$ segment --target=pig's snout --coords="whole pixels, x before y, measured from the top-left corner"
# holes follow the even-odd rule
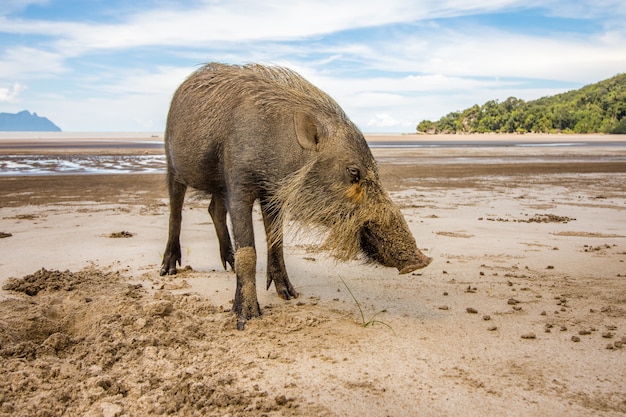
[[[389,227],[384,228],[384,232],[378,225],[372,223],[368,223],[361,229],[361,248],[366,256],[372,261],[377,262],[385,266],[397,268],[400,274],[406,274],[425,267],[431,263],[432,259],[421,252],[417,247],[415,241],[404,223],[399,221]]]
[[[398,266],[399,274],[407,274],[416,270],[424,268],[432,262],[432,258],[428,257],[418,250],[415,255],[415,258],[408,262],[402,266]]]

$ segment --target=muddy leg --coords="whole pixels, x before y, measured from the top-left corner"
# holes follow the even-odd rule
[[[282,228],[279,228],[279,237],[278,235],[273,246],[268,243],[267,276],[267,290],[273,281],[279,297],[288,300],[292,298],[297,298],[299,294],[295,290],[289,280],[284,262]],[[261,206],[266,234],[267,237],[273,231],[274,224],[277,220],[275,215],[267,207],[262,201]]]
[[[237,313],[237,330],[244,330],[247,320],[258,317],[262,314],[258,303],[256,289],[256,250],[249,246],[238,249],[235,253],[235,258],[237,286],[233,307],[233,312]]]
[[[228,263],[234,271],[235,268],[234,255],[230,235],[228,230],[226,217],[227,213],[225,202],[221,194],[213,193],[208,210],[212,218],[218,238],[220,247],[220,255],[224,269],[228,269],[226,265]]]
[[[177,273],[177,264],[181,264],[180,234],[182,218],[182,210],[185,194],[187,187],[186,185],[176,181],[173,175],[168,171],[167,177],[170,202],[169,235],[165,250],[161,268],[160,275],[164,275],[168,274],[172,275]]]
[[[261,312],[257,297],[256,286],[256,252],[254,244],[254,234],[252,220],[252,207],[254,200],[230,198],[229,207],[229,211],[231,215],[233,226],[233,232],[236,250],[234,256],[235,270],[237,282],[237,286],[232,311],[237,314],[237,326],[238,330],[243,330],[248,319],[259,317]]]

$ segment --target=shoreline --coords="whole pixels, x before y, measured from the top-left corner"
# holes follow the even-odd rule
[[[445,148],[454,153],[476,153],[479,148],[482,153],[486,149],[495,149],[504,154],[508,153],[507,148],[537,148],[542,153],[554,154],[559,153],[568,154],[586,152],[593,148],[603,148],[605,152],[612,148],[626,149],[626,135],[570,135],[528,134],[524,135],[510,134],[438,135],[407,134],[366,134],[365,138],[374,153],[383,153],[398,150],[409,153],[417,151],[428,152],[432,148]],[[142,133],[84,133],[42,132],[47,134],[39,137],[37,132],[0,132],[0,155],[157,155],[165,154],[162,134]]]
[[[362,133],[367,141],[438,141],[442,142],[464,140],[478,141],[486,140],[535,141],[554,140],[577,141],[595,141],[618,142],[626,141],[626,134],[604,134],[600,133],[584,134],[562,134],[532,133],[520,134],[498,133],[450,134],[400,133],[366,133]],[[17,142],[44,142],[91,142],[106,141],[119,142],[136,141],[140,142],[153,141],[163,141],[164,132],[14,132],[0,131],[0,143]]]

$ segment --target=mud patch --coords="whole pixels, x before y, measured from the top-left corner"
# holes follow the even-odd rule
[[[34,220],[40,218],[40,216],[36,214],[24,213],[26,214],[19,214],[15,216],[9,217],[5,217],[5,219],[24,220]]]
[[[562,223],[566,224],[577,219],[565,216],[560,216],[552,214],[536,214],[533,216],[528,218],[520,219],[513,219],[498,217],[487,217],[486,221],[505,222],[530,223]],[[482,217],[477,220],[482,220],[486,218]]]
[[[474,237],[474,235],[462,232],[451,232],[441,231],[439,232],[435,232],[435,234],[442,236],[448,237],[459,238],[470,238]]]
[[[114,232],[112,233],[107,237],[112,238],[130,238],[134,236],[134,234],[130,232],[126,231],[123,231],[119,232]]]
[[[615,234],[611,234],[592,232],[563,231],[565,232],[558,232],[550,233],[556,236],[573,237],[579,237],[600,238],[622,238],[626,237],[626,236],[622,235]]]

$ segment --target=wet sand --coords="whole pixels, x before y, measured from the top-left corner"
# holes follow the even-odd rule
[[[404,213],[420,247],[435,260],[428,268],[404,277],[390,269],[353,262],[339,263],[316,251],[314,240],[290,236],[286,243],[286,265],[301,298],[287,302],[279,299],[272,288],[265,292],[265,255],[260,214],[256,211],[259,299],[264,315],[239,333],[230,308],[235,286],[232,271],[223,271],[204,195],[189,193],[183,216],[183,264],[189,268],[177,276],[159,277],[158,270],[167,234],[167,195],[163,174],[0,177],[0,237],[0,272],[0,282],[14,289],[0,291],[0,415],[35,415],[45,411],[52,415],[190,415],[351,416],[361,415],[488,416],[619,416],[626,413],[626,221],[626,149],[604,146],[583,148],[375,149],[384,183]],[[341,278],[359,302],[358,307]]]

